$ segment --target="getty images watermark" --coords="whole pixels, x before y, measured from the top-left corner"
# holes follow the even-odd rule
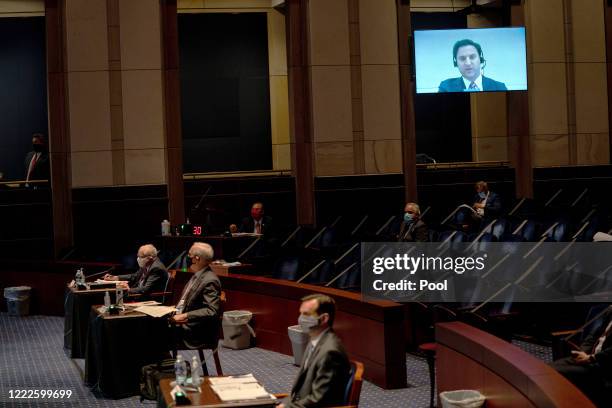
[[[364,297],[371,299],[383,299],[404,302],[414,301],[433,302],[610,302],[612,298],[612,245],[604,243],[555,243],[547,242],[525,243],[504,242],[472,243],[363,243],[361,256],[362,290]]]

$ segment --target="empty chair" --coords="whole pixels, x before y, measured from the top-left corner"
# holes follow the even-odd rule
[[[300,259],[295,256],[289,256],[280,259],[274,264],[273,273],[273,277],[277,279],[296,280],[298,279],[300,274],[301,268]]]

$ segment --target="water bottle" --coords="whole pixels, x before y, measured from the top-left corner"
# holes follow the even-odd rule
[[[75,282],[77,286],[78,287],[84,285],[85,281],[84,272],[83,273],[83,268],[79,268],[81,269],[78,269],[75,275]]]
[[[110,296],[108,291],[105,292],[104,301],[104,305],[107,311],[111,304]]]
[[[177,357],[175,364],[175,370],[176,384],[180,386],[181,386],[185,385],[186,379],[186,365],[181,354],[180,353]]]
[[[201,381],[200,367],[200,363],[197,356],[193,356],[192,358],[191,367],[191,376],[192,384],[194,387],[198,387]]]
[[[122,287],[118,287],[117,289],[116,287],[116,304],[119,306],[123,306],[123,298],[124,294],[123,289]]]
[[[169,221],[165,219],[164,219],[161,224],[161,235],[164,236],[170,236],[171,234],[171,225]]]

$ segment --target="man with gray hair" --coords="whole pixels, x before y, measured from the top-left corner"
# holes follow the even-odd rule
[[[427,225],[420,219],[421,214],[419,205],[413,202],[409,202],[405,205],[403,218],[401,222],[399,232],[396,238],[398,242],[426,242],[429,238]]]
[[[127,284],[122,285],[124,289],[128,290],[129,294],[138,294],[147,297],[154,292],[164,292],[168,278],[168,274],[166,268],[157,256],[158,251],[152,244],[147,244],[140,247],[137,253],[137,261],[139,268],[135,273],[115,276],[108,274],[104,275],[104,280],[113,281],[127,281]]]
[[[172,317],[173,322],[177,325],[177,336],[176,341],[178,348],[195,349],[216,341],[221,322],[220,317],[220,302],[221,288],[220,281],[210,267],[214,254],[213,248],[208,243],[195,242],[187,253],[191,261],[190,271],[193,275],[185,287],[177,305],[177,314]]]

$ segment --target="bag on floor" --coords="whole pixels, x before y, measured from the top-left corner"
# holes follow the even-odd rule
[[[140,397],[141,403],[144,399],[153,400],[158,400],[159,390],[159,380],[166,378],[172,378],[175,376],[174,369],[175,359],[165,359],[160,362],[142,367],[141,372],[140,391],[141,399]]]

